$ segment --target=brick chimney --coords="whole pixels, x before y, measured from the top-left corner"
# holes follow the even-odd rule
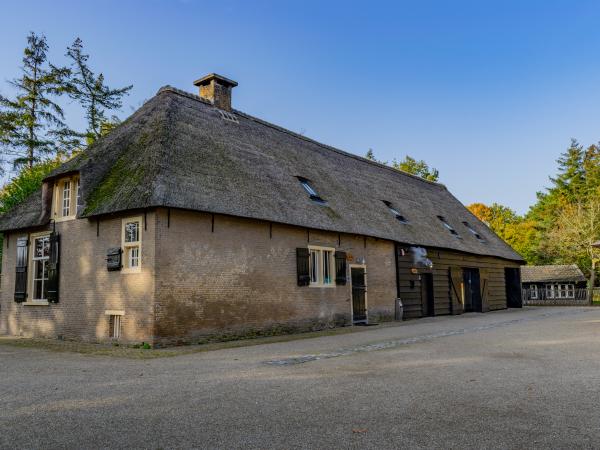
[[[214,73],[212,73],[201,78],[195,81],[194,85],[199,87],[199,96],[210,102],[215,106],[226,111],[231,111],[231,92],[233,87],[237,86],[238,83],[234,81]]]

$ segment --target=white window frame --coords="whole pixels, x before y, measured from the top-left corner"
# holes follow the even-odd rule
[[[538,299],[539,292],[538,291],[538,286],[536,285],[531,285],[530,288],[530,298],[533,299]]]
[[[30,242],[28,252],[28,286],[29,294],[26,302],[22,303],[25,305],[40,305],[45,306],[50,304],[47,299],[34,299],[35,287],[35,267],[37,261],[46,261],[46,266],[49,260],[49,256],[40,258],[35,257],[35,242],[37,239],[50,238],[50,233],[48,231],[36,233],[30,235]]]
[[[80,177],[77,175],[74,176],[62,178],[55,182],[53,196],[53,211],[52,215],[56,222],[71,220],[75,219],[78,211],[80,196]],[[65,187],[66,183],[69,183],[69,198],[65,199]],[[65,201],[66,201],[68,209],[68,213],[65,215]]]
[[[137,273],[141,272],[142,262],[142,248],[143,218],[141,215],[136,217],[131,217],[123,219],[121,228],[122,234],[122,243],[123,254],[122,256],[123,266],[122,273]],[[137,221],[138,225],[138,240],[134,242],[126,242],[126,235],[125,231],[126,225]],[[137,266],[131,266],[131,260],[130,253],[137,248]]]
[[[552,299],[570,299],[575,298],[575,288],[574,284],[570,283],[557,283],[553,284],[546,284],[546,290],[547,298]]]
[[[309,286],[312,287],[335,287],[336,268],[335,261],[335,248],[309,245],[308,247],[309,251],[309,272],[311,280]],[[326,267],[325,260],[326,258],[325,253],[329,255],[329,260],[327,266],[329,273],[329,282],[325,282],[325,275]],[[316,281],[313,273],[314,261],[317,261]]]

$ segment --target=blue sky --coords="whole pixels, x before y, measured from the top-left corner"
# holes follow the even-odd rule
[[[25,37],[30,30],[46,34],[51,47],[50,56],[54,64],[63,64],[66,46],[77,36],[82,37],[93,68],[104,73],[111,86],[135,85],[119,115],[124,118],[166,83],[195,93],[193,80],[214,71],[240,82],[234,93],[234,107],[328,144],[363,156],[370,147],[379,159],[390,160],[408,155],[425,160],[440,171],[440,179],[463,202],[500,202],[522,213],[535,201],[535,192],[546,186],[556,167],[556,159],[574,137],[587,145],[600,140],[600,33],[596,32],[600,16],[600,1],[513,1],[309,2],[166,1],[154,0],[140,1],[54,2],[3,2],[3,21],[0,33],[0,93],[11,94],[4,80],[17,76]],[[73,104],[66,107],[70,124],[82,127],[81,113]]]

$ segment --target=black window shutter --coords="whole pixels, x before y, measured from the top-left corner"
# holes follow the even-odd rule
[[[47,301],[54,303],[58,303],[59,299],[59,270],[60,248],[60,236],[57,232],[50,233],[49,242],[48,276],[47,287]]]
[[[14,301],[20,303],[26,301],[27,295],[27,271],[28,249],[28,237],[22,237],[17,239],[16,256],[16,269],[15,284]]]
[[[347,281],[347,277],[346,252],[338,251],[335,252],[336,274],[336,285],[345,285]]]
[[[296,248],[297,258],[297,280],[298,286],[308,286],[310,283],[309,258],[309,250],[306,248]]]

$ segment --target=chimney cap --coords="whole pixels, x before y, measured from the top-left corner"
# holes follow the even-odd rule
[[[192,83],[196,86],[201,86],[209,84],[211,81],[216,80],[219,84],[231,87],[235,87],[239,84],[234,81],[223,76],[219,75],[215,73],[211,73],[197,80]]]

